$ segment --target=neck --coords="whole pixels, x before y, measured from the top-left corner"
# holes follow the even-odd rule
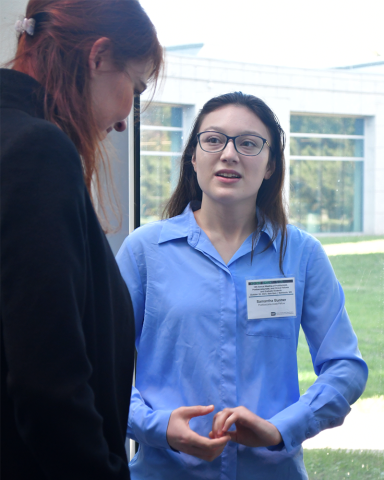
[[[256,207],[255,203],[248,203],[245,205],[242,203],[234,205],[227,205],[212,201],[203,194],[203,198],[201,204],[201,209],[195,212],[195,217],[199,226],[208,236],[214,245],[215,243],[215,238],[219,238],[233,244],[242,243],[249,235],[255,231],[257,225],[256,214]]]
[[[32,60],[28,58],[27,60],[16,59],[12,67],[13,70],[26,74],[30,76],[36,80],[39,81],[39,80],[35,74],[35,70],[33,67],[33,62]]]

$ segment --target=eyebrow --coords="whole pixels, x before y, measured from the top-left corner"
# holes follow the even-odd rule
[[[244,131],[239,135],[255,135],[264,138],[261,134],[255,131],[247,130],[245,131]],[[225,132],[221,132],[221,127],[213,126],[209,126],[205,131],[215,131],[219,133],[223,133]]]

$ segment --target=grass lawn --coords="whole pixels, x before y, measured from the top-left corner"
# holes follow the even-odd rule
[[[374,254],[330,256],[330,260],[337,276],[344,290],[346,299],[346,307],[354,329],[359,339],[359,346],[363,356],[368,365],[370,372],[367,386],[362,398],[367,398],[384,394],[384,254]],[[304,449],[304,458],[306,469],[310,480],[342,480],[346,479],[363,480],[373,480],[384,479],[384,451],[318,449],[316,450]],[[302,394],[316,379],[304,335],[301,330],[299,339],[298,352],[300,390]],[[384,237],[349,236],[345,237],[319,237],[323,245],[374,240]]]
[[[359,348],[370,370],[368,383],[362,398],[367,398],[378,395],[384,395],[384,253],[330,256],[330,260],[337,277],[344,289],[346,300],[346,306],[351,322],[359,340]],[[299,339],[298,352],[300,390],[302,394],[316,379],[304,334],[301,330]],[[341,243],[372,240],[384,237],[375,237],[358,236],[354,237],[324,237],[318,238],[323,244]]]
[[[342,480],[346,479],[351,480],[377,480],[384,479],[384,452],[378,451],[352,450],[354,451],[344,450],[336,450],[325,449],[321,450],[304,450],[304,460],[308,475],[310,480]]]

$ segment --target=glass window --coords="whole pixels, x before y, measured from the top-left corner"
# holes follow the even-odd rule
[[[345,157],[363,157],[364,145],[362,139],[347,139],[325,138],[309,138],[291,137],[290,150],[292,156],[322,156]]]
[[[182,108],[166,105],[153,104],[148,108],[143,110],[140,121],[142,125],[156,126],[165,127],[177,127],[182,128]]]
[[[360,232],[362,228],[362,193],[363,161],[324,161],[302,160],[291,160],[290,165],[291,188],[290,205],[290,222],[311,233],[328,232]]]
[[[334,134],[347,135],[364,135],[364,119],[360,118],[340,117],[331,116],[301,115],[291,115],[290,126],[291,133],[306,133],[327,134],[336,135]]]
[[[148,151],[177,152],[181,152],[182,135],[182,131],[174,131],[152,130],[141,130],[141,151]]]
[[[299,115],[295,114],[291,116],[290,161],[290,222],[312,233],[329,232],[362,232],[364,152],[364,118],[308,115]]]
[[[148,108],[144,108],[141,115],[140,150],[140,177],[141,187],[140,223],[143,224],[160,219],[164,208],[178,180],[183,138],[183,108],[169,105],[151,104]]]

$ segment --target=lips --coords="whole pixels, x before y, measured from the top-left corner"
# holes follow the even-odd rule
[[[229,179],[237,179],[241,178],[241,176],[238,172],[231,170],[221,170],[217,172],[216,172],[215,176],[216,176]]]

